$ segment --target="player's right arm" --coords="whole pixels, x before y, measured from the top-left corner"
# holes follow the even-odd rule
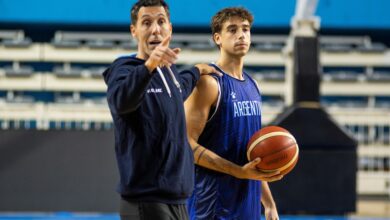
[[[238,165],[221,157],[215,153],[202,146],[198,142],[199,136],[203,131],[207,122],[210,110],[211,107],[216,104],[218,97],[218,85],[216,80],[212,76],[206,75],[201,77],[192,93],[185,103],[185,111],[187,127],[187,131],[189,142],[193,151],[195,163],[206,168],[216,171],[231,175],[237,178],[244,179],[251,179],[267,181],[269,182],[279,180],[282,176],[277,174],[279,172],[268,173],[264,173],[256,169],[256,164],[260,162],[261,158],[257,158],[243,166]]]

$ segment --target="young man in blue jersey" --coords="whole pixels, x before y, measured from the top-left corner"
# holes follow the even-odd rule
[[[104,78],[107,85],[107,98],[110,110],[114,123],[116,157],[120,176],[120,180],[117,191],[121,194],[120,213],[121,219],[134,220],[167,220],[175,219],[179,220],[188,219],[186,203],[193,190],[193,155],[187,139],[183,102],[189,95],[195,86],[201,73],[215,72],[214,68],[206,64],[201,64],[185,72],[178,73],[174,64],[180,51],[180,48],[170,49],[169,44],[172,32],[172,28],[169,18],[169,12],[167,4],[162,0],[140,0],[133,5],[131,12],[131,33],[138,43],[137,55],[118,58],[104,73]]]
[[[265,216],[267,220],[278,220],[278,215],[276,206],[267,183],[281,179],[279,172],[269,173],[263,173],[256,169],[256,164],[260,162],[261,158],[248,162],[246,155],[246,147],[251,135],[261,128],[261,95],[256,83],[250,76],[243,71],[244,58],[250,48],[251,40],[251,25],[254,17],[244,8],[227,8],[218,12],[212,19],[212,29],[213,39],[220,50],[220,56],[216,63],[212,65],[223,73],[223,77],[211,76],[202,76],[193,92],[185,104],[186,117],[189,140],[193,151],[196,165],[195,170],[195,186],[193,194],[189,201],[190,219],[226,219],[259,220],[261,216],[261,202],[265,209]]]

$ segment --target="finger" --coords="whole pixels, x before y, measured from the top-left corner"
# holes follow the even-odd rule
[[[267,172],[259,171],[258,170],[259,174],[260,175],[265,178],[277,178],[277,177],[281,176],[280,173],[280,171]]]
[[[156,50],[152,50],[157,52],[155,53],[161,54],[163,56],[169,56],[174,58],[177,59],[177,54],[171,49],[167,47],[162,47],[160,44],[159,46],[154,49]]]
[[[261,162],[261,159],[258,157],[256,158],[250,162],[249,161],[250,164],[248,165],[252,168],[255,168],[257,164]]]
[[[283,177],[283,175],[279,175],[281,176],[269,178],[270,179],[265,181],[269,182],[273,182],[281,180]]]
[[[175,54],[179,54],[181,51],[181,49],[179,48],[175,48],[173,49],[172,49]]]
[[[168,63],[172,64],[177,60],[177,56],[172,50],[168,48],[163,49],[162,50],[160,46],[157,50],[157,48],[153,51],[153,55],[154,59],[156,59],[158,63]]]
[[[169,45],[169,41],[170,43],[171,36],[167,36],[167,38],[166,36],[160,44],[161,46],[168,47]]]
[[[163,58],[163,52],[160,50],[156,48],[156,49],[152,51],[151,57],[155,58],[156,59],[161,59],[162,56]]]
[[[223,74],[219,71],[213,67],[209,66],[205,68],[204,71],[201,72],[201,75],[209,75],[213,73],[217,74],[218,76],[222,76]]]
[[[164,54],[173,58],[176,59],[178,58],[177,53],[173,50],[169,48],[167,48],[164,50]]]
[[[211,71],[215,73],[219,76],[223,76],[223,75],[220,71],[213,67],[212,66],[213,71]]]
[[[170,66],[169,62],[162,61],[161,64],[160,62],[161,67],[166,67]]]
[[[175,63],[174,61],[169,61],[163,60],[165,61],[161,61],[162,65],[168,67],[169,67]]]
[[[176,62],[177,58],[175,57],[170,56],[165,54],[162,58],[162,61],[168,63],[172,64]]]

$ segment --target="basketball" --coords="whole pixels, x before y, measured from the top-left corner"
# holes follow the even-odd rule
[[[263,172],[267,172],[280,171],[281,174],[284,175],[290,172],[295,166],[298,160],[299,150],[298,145],[293,135],[285,129],[281,127],[275,126],[267,126],[254,133],[250,139],[247,146],[247,156],[249,161],[251,161],[258,157],[261,157],[261,162],[257,164],[257,168]]]

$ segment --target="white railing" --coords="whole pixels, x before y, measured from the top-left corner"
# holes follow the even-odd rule
[[[358,154],[359,158],[358,187],[358,194],[373,194],[390,195],[390,173],[389,169],[390,153],[390,111],[386,109],[374,109],[372,104],[365,108],[345,108],[329,107],[328,110],[335,119],[359,141]],[[0,129],[76,129],[80,130],[99,129],[112,129],[112,120],[107,105],[103,103],[97,104],[92,102],[68,103],[45,103],[41,102],[23,103],[13,103],[0,99]],[[117,45],[111,48],[92,48],[82,44],[74,48],[58,47],[50,43],[33,43],[26,47],[6,47],[0,43],[0,61],[12,62],[18,66],[20,62],[60,62],[66,66],[75,63],[109,64],[120,55],[134,53],[134,50],[127,50]],[[30,77],[6,77],[4,70],[0,68],[0,90],[10,92],[16,91],[83,92],[106,92],[106,87],[102,79],[90,77],[87,73],[77,78],[61,78],[50,72],[34,72]],[[361,67],[370,69],[376,67],[390,67],[390,49],[377,52],[363,52],[356,50],[337,52],[322,51],[320,55],[320,61],[323,67]],[[364,80],[355,83],[323,81],[321,85],[321,95],[366,96],[390,96],[389,82],[369,82]],[[54,41],[71,41],[76,40],[87,41],[96,39],[118,41],[131,41],[129,33],[82,33],[57,32]],[[246,65],[283,67],[285,63],[281,51],[271,51],[263,52],[252,48],[245,60]],[[209,51],[193,50],[189,48],[183,48],[177,64],[191,64],[216,60],[219,52],[211,46]],[[321,37],[320,42],[324,44],[341,44],[366,45],[371,44],[371,40],[364,36],[348,38],[340,37]],[[260,84],[264,95],[284,96],[284,82],[265,82]],[[177,42],[209,42],[210,35],[184,35],[176,34],[172,39]],[[281,43],[285,42],[285,36],[257,36],[253,35],[253,43]],[[265,125],[271,120],[283,109],[279,107],[263,107],[263,116]],[[24,33],[19,31],[0,31],[0,38],[7,39],[24,38]]]

